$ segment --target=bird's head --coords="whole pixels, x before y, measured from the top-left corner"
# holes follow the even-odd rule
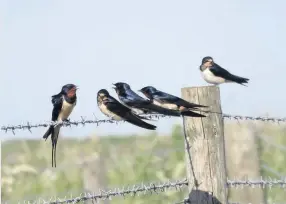
[[[142,93],[148,98],[152,98],[152,93],[154,93],[158,90],[154,87],[152,86],[148,86],[144,87],[142,89],[138,90],[138,91]]]
[[[97,95],[97,99],[98,101],[102,101],[103,100],[109,96],[109,92],[105,89],[102,89],[98,91]]]
[[[212,66],[214,62],[212,57],[208,56],[207,56],[203,58],[202,61],[202,65],[206,66],[207,67]]]
[[[116,82],[118,83],[112,84],[116,87],[113,87],[118,95],[119,95],[130,89],[130,86],[126,83],[120,82]]]
[[[78,88],[76,85],[72,84],[67,84],[63,86],[61,92],[61,93],[69,98],[72,98],[76,96],[76,92]]]

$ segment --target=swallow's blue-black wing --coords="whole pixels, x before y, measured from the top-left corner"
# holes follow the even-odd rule
[[[110,96],[106,101],[103,101],[108,110],[114,113],[122,118],[126,121],[132,124],[146,129],[154,130],[157,128],[154,125],[144,122],[141,117],[135,114],[127,107],[123,105],[118,101],[114,98]]]
[[[56,95],[52,96],[52,103],[54,107],[53,106],[52,117],[52,121],[56,121],[59,115],[62,108],[63,99],[61,94]]]
[[[214,64],[211,68],[210,66],[210,70],[215,76],[224,78],[228,79],[226,78],[231,76],[230,72],[229,72],[217,64],[215,62]]]
[[[205,106],[193,103],[188,102],[183,99],[178,97],[161,91],[158,91],[153,94],[153,98],[157,100],[162,102],[163,103],[170,103],[175,104],[179,106],[182,106],[188,108],[203,107],[207,107]]]
[[[235,74],[232,74],[228,71],[218,65],[219,64],[214,63],[214,64],[210,69],[210,70],[215,76],[220,77],[221,77],[227,80],[236,82],[240,84],[245,85],[242,83],[248,83],[249,79],[247,78],[242,77],[234,75]]]
[[[126,105],[130,107],[139,109],[143,111],[145,112],[143,113],[153,113],[155,112],[161,114],[179,117],[180,115],[181,114],[177,111],[172,110],[161,107],[156,105],[152,103],[152,101],[145,99],[137,94],[131,90],[127,90],[124,96],[119,96],[119,99]]]
[[[151,101],[145,99],[140,96],[131,90],[128,90],[124,96],[119,96],[120,100],[128,106],[133,107],[135,107],[143,105],[147,105],[151,104]]]
[[[109,110],[114,113],[122,117],[123,115],[124,117],[124,113],[125,113],[132,110],[130,110],[130,109],[122,104],[117,100],[111,96],[110,96],[103,101],[103,102],[108,109]]]

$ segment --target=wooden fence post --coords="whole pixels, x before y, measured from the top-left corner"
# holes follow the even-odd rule
[[[220,94],[219,87],[213,86],[200,87],[182,88],[182,98],[190,102],[197,103],[203,105],[209,106],[208,110],[216,113],[208,113],[206,118],[183,117],[184,124],[185,142],[186,153],[187,173],[189,193],[189,202],[193,204],[227,204],[226,173],[224,138],[224,125],[222,115],[217,113],[221,113]]]
[[[260,170],[260,166],[258,149],[257,142],[255,137],[255,133],[251,124],[245,123],[227,123],[225,126],[225,135],[227,170],[227,176],[231,179],[238,179],[242,180],[248,178],[261,178]],[[232,201],[246,203],[265,203],[263,188],[254,188],[245,186],[247,187],[239,188],[235,189],[235,188],[229,190],[229,200]]]
[[[105,167],[104,158],[102,158],[100,153],[99,153],[93,157],[82,163],[83,173],[83,180],[85,192],[90,193],[90,195],[99,194],[100,194],[100,189],[104,191],[107,185],[106,176],[106,171]],[[95,200],[88,200],[90,201],[85,201],[85,203],[92,204],[97,203],[93,201]],[[101,202],[105,204],[106,204],[110,203],[109,199],[106,199]]]

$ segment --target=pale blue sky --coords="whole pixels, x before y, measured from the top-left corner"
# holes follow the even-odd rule
[[[286,1],[246,0],[210,0],[190,1],[150,0],[140,1],[122,0],[118,1],[72,0],[2,0],[0,4],[0,20],[1,24],[0,37],[0,85],[2,98],[0,102],[0,125],[19,124],[26,121],[37,122],[50,120],[52,108],[51,95],[59,92],[63,84],[74,83],[79,85],[78,102],[70,119],[79,119],[81,115],[93,119],[93,112],[100,119],[106,118],[98,109],[96,103],[96,94],[99,89],[106,88],[115,96],[111,84],[118,81],[128,82],[135,91],[146,85],[152,85],[164,91],[180,96],[182,87],[207,85],[201,77],[198,67],[203,57],[209,55],[213,56],[216,62],[235,74],[250,78],[249,88],[234,84],[221,85],[222,106],[225,113],[248,115],[263,115],[267,113],[273,116],[282,117],[286,116],[285,75],[285,70]],[[98,127],[91,125],[84,127],[64,128],[61,132],[63,136],[84,136],[94,133],[98,135],[113,133],[145,133],[143,129],[125,123],[119,125],[105,124]],[[27,131],[17,131],[15,136],[11,133],[7,134],[1,133],[1,138],[13,138],[24,137],[41,138],[46,128],[33,129],[32,135]],[[158,132],[168,133],[173,123],[179,123],[180,119],[164,119],[153,124],[158,124]]]

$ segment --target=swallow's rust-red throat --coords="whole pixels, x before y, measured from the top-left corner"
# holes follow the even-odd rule
[[[72,88],[72,89],[68,91],[67,96],[70,98],[74,97],[76,93],[77,88],[73,87],[75,88]]]

